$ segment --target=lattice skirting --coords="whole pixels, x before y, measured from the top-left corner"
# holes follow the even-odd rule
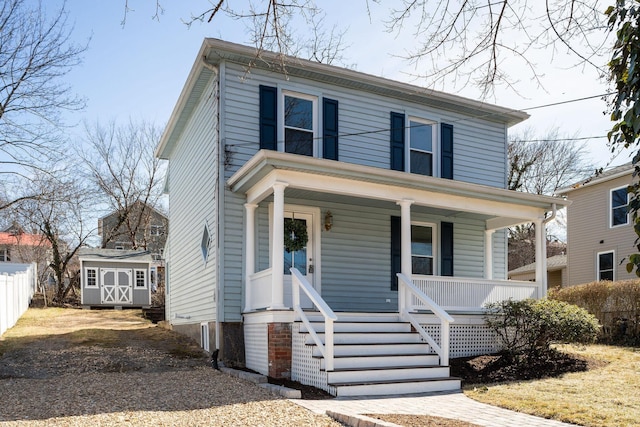
[[[456,318],[456,323],[450,324],[450,358],[464,357],[473,356],[496,352],[500,349],[494,332],[486,326],[481,318],[474,318],[460,319]],[[425,331],[431,335],[438,344],[440,344],[440,323],[435,319],[420,319],[420,322]]]
[[[321,371],[321,359],[312,357],[313,346],[305,345],[305,335],[300,333],[300,323],[294,323],[292,326],[292,360],[291,379],[295,381],[321,389],[335,396],[336,392],[335,387],[329,386],[326,371]]]
[[[244,324],[245,355],[246,363],[246,367],[260,373],[260,374],[269,375],[268,356],[268,327],[266,323],[260,323],[258,324]]]

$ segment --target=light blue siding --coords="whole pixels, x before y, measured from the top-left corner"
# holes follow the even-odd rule
[[[468,117],[456,112],[442,111],[416,104],[300,79],[292,76],[287,82],[279,75],[255,69],[248,75],[237,65],[224,63],[224,110],[220,119],[224,122],[223,147],[225,181],[250,159],[259,149],[259,85],[264,84],[330,98],[339,101],[339,161],[389,169],[389,113],[393,111],[454,125],[454,179],[463,181],[504,188],[506,172],[506,125],[484,119]],[[387,209],[353,205],[325,203],[289,198],[285,190],[285,203],[320,207],[323,212],[328,208],[334,213],[334,228],[329,232],[322,232],[322,295],[332,307],[338,310],[393,310],[397,308],[397,293],[390,290],[390,215],[400,215],[399,209]],[[224,321],[240,321],[243,297],[244,196],[232,193],[224,188],[224,237],[220,247],[224,257]],[[412,220],[438,223],[445,221],[454,222],[454,275],[464,277],[484,277],[484,221],[459,217],[449,218],[421,212],[412,214]],[[269,267],[269,233],[268,200],[264,200],[257,211],[257,271]],[[495,271],[506,270],[500,263],[504,256],[498,255],[494,257]],[[495,243],[496,254],[505,254],[504,241]],[[494,273],[497,278],[505,273]]]
[[[217,178],[218,146],[217,120],[218,110],[218,90],[217,77],[207,70],[209,78],[200,82],[203,91],[191,115],[180,140],[171,154],[169,164],[170,206],[169,241],[170,264],[169,275],[168,316],[174,324],[189,323],[216,320],[216,288],[218,232],[217,195],[219,186]],[[205,263],[202,255],[201,244],[205,223],[208,227],[211,243],[208,258]]]

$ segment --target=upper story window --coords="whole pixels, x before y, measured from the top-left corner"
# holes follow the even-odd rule
[[[411,118],[407,119],[405,113],[396,112],[392,111],[390,115],[390,169],[402,171],[448,179],[454,179],[454,132],[453,125],[435,122],[417,118]]]
[[[153,236],[160,236],[164,234],[164,227],[161,225],[151,225],[150,228],[150,235]]]
[[[605,280],[614,281],[614,251],[610,251],[608,252],[602,252],[597,254],[597,280]]]
[[[7,262],[11,261],[10,252],[11,251],[7,248],[0,248],[0,262]]]
[[[409,171],[413,173],[431,176],[434,176],[434,164],[436,140],[436,124],[423,121],[419,121],[412,118],[409,122],[409,128],[408,132],[409,140]]]
[[[313,156],[316,151],[315,146],[317,127],[317,98],[305,95],[285,92],[283,95],[283,106],[284,144],[283,151],[290,153]]]
[[[610,226],[613,227],[629,224],[628,205],[628,197],[627,186],[611,190],[611,198],[610,196],[611,203]]]

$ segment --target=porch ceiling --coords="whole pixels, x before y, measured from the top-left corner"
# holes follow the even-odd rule
[[[487,222],[487,229],[499,228],[543,218],[545,212],[552,210],[554,205],[559,209],[569,205],[570,201],[561,198],[523,193],[487,186],[412,174],[408,173],[266,150],[261,150],[226,182],[231,191],[246,194],[248,203],[257,203],[272,193],[272,185],[277,182],[287,184],[287,196],[298,194],[303,198],[305,192],[314,192],[314,200],[336,201],[336,197],[343,197],[353,203],[358,199],[370,206],[375,202],[387,208],[404,199],[413,200],[414,209],[427,206],[432,213],[434,209],[446,216],[473,214],[474,218],[483,217]]]

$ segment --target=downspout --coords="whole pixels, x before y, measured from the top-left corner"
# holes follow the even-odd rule
[[[214,293],[214,298],[216,306],[215,335],[215,351],[211,353],[216,360],[211,359],[213,364],[217,366],[217,356],[220,349],[220,339],[221,331],[220,316],[222,312],[221,294],[220,291],[221,283],[220,281],[223,276],[220,271],[223,265],[220,258],[220,252],[221,231],[223,227],[220,219],[224,217],[221,212],[224,206],[220,198],[225,196],[220,190],[220,185],[221,179],[224,179],[224,167],[221,154],[222,146],[220,114],[222,110],[222,97],[220,93],[222,89],[220,83],[223,71],[222,64],[219,69],[207,62],[206,55],[202,55],[201,62],[203,67],[213,72],[216,77],[218,86],[216,92],[218,97],[212,101],[218,103],[217,113],[218,115],[216,122],[218,127],[213,131],[217,134],[217,156],[216,160],[218,172],[217,184],[214,190],[216,198],[217,223],[216,260],[217,264],[216,269],[216,285]]]

